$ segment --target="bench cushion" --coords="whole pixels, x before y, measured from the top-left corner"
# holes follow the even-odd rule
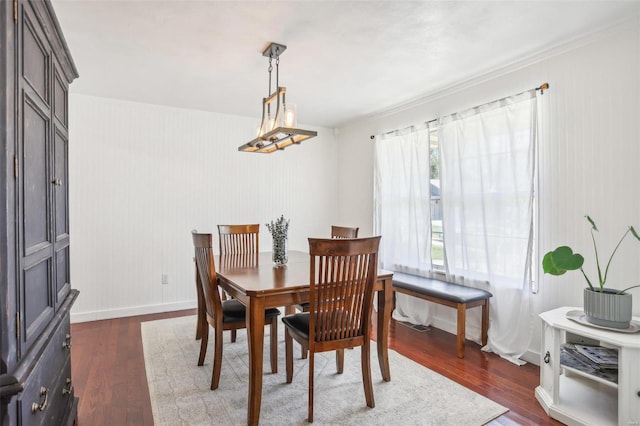
[[[468,303],[489,298],[493,295],[485,290],[465,286],[435,279],[427,278],[398,272],[394,272],[393,277],[393,287],[400,289],[404,289],[457,303]]]

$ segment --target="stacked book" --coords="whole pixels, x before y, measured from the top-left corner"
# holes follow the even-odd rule
[[[599,346],[592,346],[568,343],[566,343],[561,346],[560,364],[614,383],[618,383],[618,350],[616,349]]]

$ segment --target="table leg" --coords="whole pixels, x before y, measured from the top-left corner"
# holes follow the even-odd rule
[[[264,332],[265,320],[265,307],[263,298],[251,298],[246,311],[246,321],[248,337],[249,363],[248,415],[247,421],[248,425],[258,425],[259,421],[261,404],[263,365]]]
[[[378,292],[377,299],[378,304],[377,315],[377,345],[378,359],[383,380],[386,381],[391,381],[388,353],[388,340],[389,324],[391,316],[393,300],[392,278],[384,279],[382,290]]]

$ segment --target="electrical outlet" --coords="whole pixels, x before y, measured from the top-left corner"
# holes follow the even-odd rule
[[[162,274],[162,276],[161,281],[162,285],[168,285],[169,283],[168,279],[168,275],[166,274]]]

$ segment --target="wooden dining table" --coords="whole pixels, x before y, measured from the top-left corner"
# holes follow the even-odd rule
[[[261,407],[265,314],[266,308],[285,307],[287,314],[295,311],[294,305],[309,301],[310,257],[308,253],[297,251],[288,251],[288,264],[278,267],[273,265],[271,252],[266,252],[255,255],[230,255],[216,256],[216,262],[219,285],[230,295],[246,306],[246,324],[248,336],[249,360],[248,414],[247,421],[248,425],[258,425]],[[375,288],[377,295],[377,322],[376,334],[378,359],[383,380],[387,382],[391,380],[388,353],[388,333],[393,301],[392,281],[393,273],[379,269]]]

